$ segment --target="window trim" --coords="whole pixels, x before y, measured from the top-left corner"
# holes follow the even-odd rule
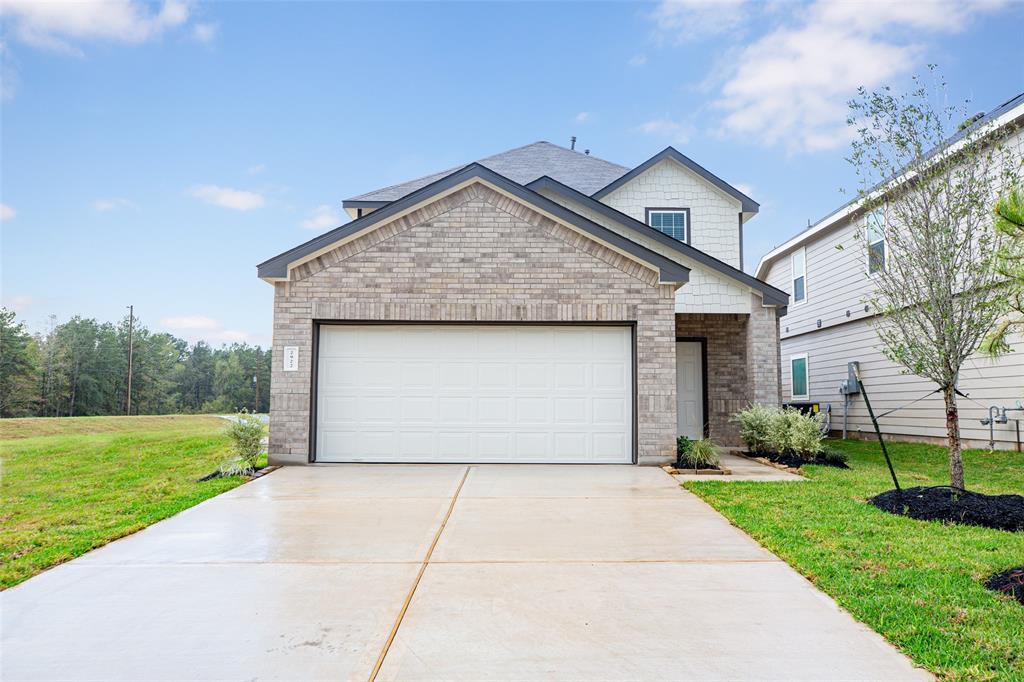
[[[879,210],[868,214],[865,218],[865,241],[867,245],[866,262],[866,269],[868,277],[875,277],[888,268],[888,262],[889,250],[884,218]],[[883,245],[883,255],[881,268],[872,272],[872,247],[880,243]],[[876,215],[879,225],[878,233],[880,237],[872,242],[871,237],[872,225],[868,222],[872,220],[872,215]]]
[[[810,381],[809,360],[807,353],[797,353],[789,356],[790,370],[790,397],[791,401],[801,400],[805,401],[809,400],[810,389],[809,388]],[[795,394],[793,364],[795,360],[804,360],[805,374],[805,386],[806,392],[803,394]]]
[[[650,227],[661,230],[652,225],[650,220],[652,213],[682,213],[685,215],[684,240],[676,240],[692,245],[692,234],[691,211],[689,207],[645,207],[644,222]]]
[[[797,306],[805,304],[809,298],[809,294],[807,270],[807,258],[806,247],[801,247],[792,252],[790,256],[790,266],[791,272],[790,276],[791,294],[791,306]],[[794,265],[797,254],[801,254],[803,263],[803,272],[799,277],[803,277],[803,298],[797,300],[796,295],[796,281],[798,277],[795,273],[795,269]]]

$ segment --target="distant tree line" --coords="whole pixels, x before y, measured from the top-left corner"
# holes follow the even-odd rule
[[[126,413],[128,369],[128,318],[116,324],[77,316],[43,334],[30,335],[13,311],[0,307],[0,417],[117,415]],[[215,349],[203,341],[191,344],[168,333],[152,333],[136,320],[132,331],[132,371],[131,414],[224,413],[242,410],[268,412],[271,359],[270,350],[238,342]]]

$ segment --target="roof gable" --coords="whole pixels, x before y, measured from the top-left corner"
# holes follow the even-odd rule
[[[592,156],[543,141],[534,143],[486,157],[475,162],[519,184],[524,185],[544,175],[551,176],[568,185],[589,194],[630,170],[626,167]],[[345,208],[377,208],[384,204],[401,198],[451,174],[460,168],[452,168],[446,170],[356,196],[342,202]]]
[[[287,278],[291,269],[328,251],[342,241],[368,232],[404,215],[424,203],[474,181],[483,181],[518,200],[586,234],[593,239],[652,267],[658,271],[661,283],[683,283],[688,281],[689,269],[607,228],[584,218],[534,191],[512,181],[475,162],[367,215],[321,235],[257,265],[258,276],[270,280],[282,280]]]
[[[745,194],[670,146],[664,150],[628,172],[591,194],[592,198],[599,200],[643,173],[662,161],[670,159],[678,163],[696,174],[726,194],[740,202],[742,212],[752,214],[757,213],[759,209],[759,204]]]
[[[595,199],[564,185],[549,177],[543,177],[529,184],[529,188],[535,190],[547,189],[559,193],[616,222],[676,251],[682,255],[707,267],[760,293],[765,304],[784,306],[788,305],[790,295],[688,244],[679,241],[654,228]]]

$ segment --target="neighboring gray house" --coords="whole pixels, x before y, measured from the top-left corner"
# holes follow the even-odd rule
[[[738,444],[729,416],[750,401],[779,403],[778,320],[789,300],[786,293],[742,272],[742,226],[759,210],[756,202],[670,147],[633,169],[545,142],[537,142],[460,167],[351,198],[343,204],[354,220],[258,265],[258,276],[275,286],[270,459],[279,463],[359,461],[470,462],[660,463],[674,457],[676,435],[710,436],[723,445]]]
[[[832,428],[841,430],[844,416],[844,398],[839,392],[840,382],[847,378],[848,362],[858,361],[874,410],[881,414],[921,397],[937,388],[931,382],[905,373],[882,355],[872,322],[875,314],[867,304],[872,288],[871,269],[884,266],[886,254],[885,234],[878,233],[870,245],[876,257],[869,259],[856,231],[864,227],[866,216],[858,201],[849,203],[765,255],[756,269],[757,276],[792,295],[788,314],[781,326],[782,386],[783,401],[812,401],[832,405]],[[1016,407],[1024,398],[1024,341],[1019,333],[1011,340],[1014,352],[995,361],[977,354],[962,369],[958,386],[968,397],[958,400],[963,438],[970,447],[988,447],[991,429],[982,423],[990,406]],[[903,439],[946,442],[945,413],[942,394],[935,394],[895,412],[879,421],[884,433]],[[1020,126],[1024,121],[1024,94],[1020,94],[987,114],[974,125]],[[1008,412],[1008,422],[992,424],[991,434],[998,448],[1014,448],[1018,437],[1016,418],[1024,419],[1024,412]],[[852,395],[847,423],[853,434],[873,431],[862,396]],[[1007,142],[1019,152],[1024,137],[1018,130]]]

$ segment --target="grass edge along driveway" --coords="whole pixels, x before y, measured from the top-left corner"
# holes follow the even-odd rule
[[[240,476],[200,482],[196,479],[214,470],[229,451],[229,441],[224,432],[227,421],[211,416],[163,416],[159,417],[85,417],[50,419],[6,419],[0,422],[0,459],[4,468],[0,485],[0,589],[9,588],[52,566],[62,563],[177,513],[245,482]]]
[[[988,590],[981,584],[987,576],[1024,563],[1024,534],[922,521],[887,514],[865,503],[867,497],[893,487],[876,442],[848,440],[834,443],[850,455],[851,471],[819,466],[804,466],[807,482],[789,483],[694,481],[683,484],[800,572],[861,621],[873,628],[917,662],[945,680],[1024,680],[1024,606]],[[1024,488],[1024,454],[971,450],[964,453],[968,489],[989,493],[1020,493]],[[902,485],[907,486],[948,484],[946,449],[925,444],[893,443],[889,447]]]

